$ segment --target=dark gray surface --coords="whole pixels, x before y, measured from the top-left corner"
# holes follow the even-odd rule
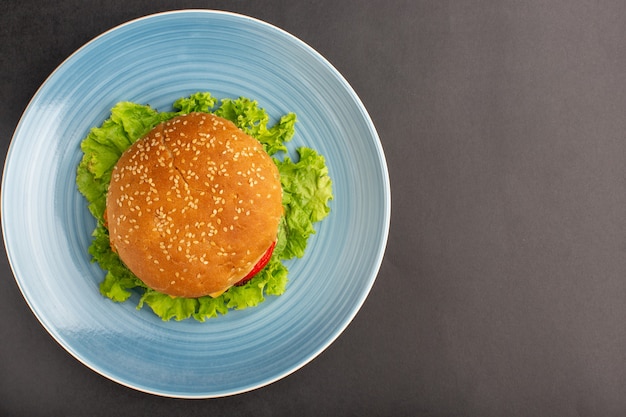
[[[392,184],[393,213],[389,243],[379,277],[362,310],[341,337],[317,359],[286,379],[247,394],[215,400],[176,400],[151,396],[117,385],[80,364],[54,342],[32,314],[18,290],[3,252],[0,264],[0,416],[97,416],[124,415],[169,416],[229,415],[234,416],[621,416],[626,415],[626,200],[626,4],[618,1],[455,1],[119,1],[53,1],[3,0],[0,4],[0,136],[3,157],[20,116],[39,84],[73,51],[103,31],[132,18],[174,8],[213,8],[240,12],[268,21],[294,34],[323,54],[350,82],[370,112],[386,152]]]

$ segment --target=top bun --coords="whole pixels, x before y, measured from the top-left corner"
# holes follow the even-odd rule
[[[130,270],[150,288],[173,296],[194,297],[219,294],[238,282],[249,273],[276,239],[279,222],[283,212],[281,187],[277,167],[258,141],[240,130],[228,120],[207,113],[190,113],[160,124],[124,152],[114,168],[107,196],[107,220],[112,248]]]

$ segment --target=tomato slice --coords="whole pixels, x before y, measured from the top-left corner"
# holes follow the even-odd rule
[[[251,279],[266,266],[270,259],[274,250],[276,244],[275,240],[257,263],[248,274],[237,283],[234,285],[239,286],[243,285]]]

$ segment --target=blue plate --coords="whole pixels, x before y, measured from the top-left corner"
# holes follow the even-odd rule
[[[385,159],[377,133],[362,103],[344,78],[317,52],[287,32],[253,18],[224,12],[192,10],[156,14],[126,23],[99,36],[70,56],[44,83],[26,109],[15,132],[6,160],[2,186],[2,225],[8,255],[16,280],[29,306],[45,328],[69,353],[93,370],[128,387],[158,395],[187,398],[219,397],[255,389],[284,377],[308,363],[334,341],[354,317],[370,291],[383,258],[390,222],[390,187]],[[217,98],[246,96],[257,100],[275,118],[293,110],[298,116],[297,133],[290,145],[291,153],[298,146],[310,146],[325,156],[335,188],[331,214],[317,226],[317,233],[310,240],[305,257],[290,263],[290,282],[283,297],[268,297],[261,305],[200,323],[193,320],[163,322],[147,308],[136,310],[136,299],[118,305],[99,295],[98,286],[104,274],[86,252],[95,223],[75,185],[75,171],[82,155],[78,145],[92,126],[100,125],[116,102],[129,100],[169,111],[174,100],[200,90],[211,91]]]

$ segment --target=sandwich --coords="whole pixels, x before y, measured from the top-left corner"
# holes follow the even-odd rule
[[[279,224],[283,212],[281,187],[278,169],[259,141],[243,132],[228,120],[211,114],[197,112],[179,116],[159,124],[124,152],[113,169],[106,205],[106,214],[112,248],[130,270],[150,288],[172,296],[183,297],[219,296],[229,288],[251,277],[251,272],[260,270],[268,262],[276,242]]]
[[[329,215],[332,185],[324,157],[311,148],[303,146],[289,150],[285,144],[294,135],[295,113],[284,114],[271,126],[269,114],[254,101],[246,98],[216,100],[209,92],[198,92],[173,102],[174,111],[160,112],[147,105],[122,101],[113,106],[109,119],[91,129],[81,143],[83,156],[78,166],[76,178],[78,189],[88,202],[88,208],[96,222],[88,252],[105,273],[99,287],[100,293],[114,302],[136,301],[138,310],[146,305],[163,320],[192,318],[201,321],[237,310],[255,306],[264,301],[267,294],[277,296],[286,292],[288,271],[285,261],[304,256],[309,237],[317,232],[314,225]]]

